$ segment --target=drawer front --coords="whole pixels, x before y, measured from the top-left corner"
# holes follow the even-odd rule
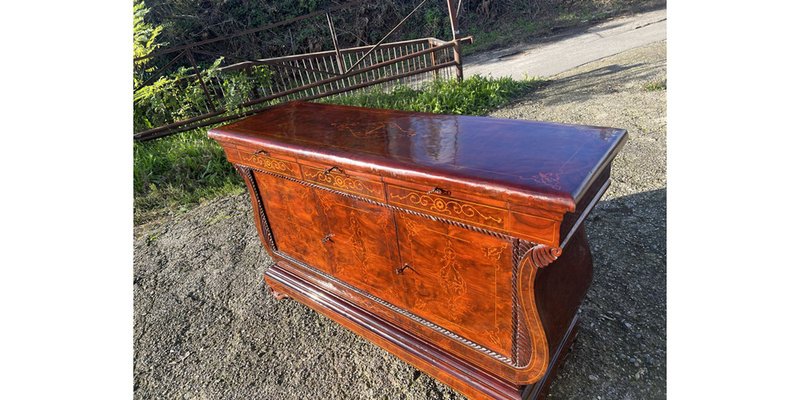
[[[255,172],[256,183],[264,204],[269,222],[278,251],[329,273],[333,273],[332,257],[326,243],[327,228],[324,224],[324,216],[317,206],[312,188],[281,178],[259,172]]]
[[[353,176],[338,168],[329,169],[325,169],[304,165],[302,165],[302,169],[303,175],[306,181],[314,183],[334,189],[381,201],[384,201],[383,186],[381,182]]]
[[[411,312],[469,340],[507,357],[511,357],[512,347],[512,263],[513,244],[509,241],[482,234],[462,228],[397,211],[398,239],[402,261],[409,266],[398,275],[406,291],[407,309]]]
[[[503,229],[506,225],[507,213],[505,209],[479,204],[449,197],[445,195],[424,192],[392,185],[387,185],[387,195],[389,203],[400,206],[443,217],[447,219],[455,220],[474,225],[498,229]]]
[[[254,151],[244,150],[238,150],[239,157],[239,161],[243,164],[256,168],[275,173],[300,179],[301,177],[299,164],[293,162],[272,157],[269,152],[253,150]]]

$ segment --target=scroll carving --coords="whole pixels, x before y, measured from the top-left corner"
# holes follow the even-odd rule
[[[517,239],[514,246],[515,267],[513,276],[514,324],[514,360],[517,367],[527,376],[531,376],[532,380],[543,376],[549,363],[548,343],[535,301],[535,282],[538,271],[555,260],[561,253],[561,248],[554,248]]]
[[[327,171],[309,167],[304,167],[306,179],[335,188],[357,193],[375,198],[380,198],[383,193],[379,193],[381,190],[377,184],[363,181],[350,177],[345,174]]]
[[[287,173],[291,173],[293,172],[289,166],[285,162],[271,158],[267,157],[263,157],[258,155],[253,154],[244,157],[245,161],[253,163],[262,167],[276,172]]]
[[[491,225],[502,226],[503,220],[499,216],[486,215],[479,210],[476,206],[451,199],[448,199],[437,196],[407,191],[405,195],[390,193],[390,199],[401,204],[405,203],[412,206],[438,213],[475,221],[484,224]],[[483,212],[487,212],[490,210],[486,207]]]
[[[562,252],[561,248],[557,247],[553,247],[542,245],[537,245],[528,251],[530,259],[534,266],[538,268],[543,268],[545,267],[554,261],[560,256]]]

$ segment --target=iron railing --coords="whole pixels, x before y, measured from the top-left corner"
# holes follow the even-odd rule
[[[185,74],[169,81],[169,90],[184,94],[194,92],[196,96],[170,97],[170,93],[161,93],[163,104],[160,114],[154,117],[157,126],[134,133],[134,139],[144,141],[235,119],[261,111],[273,105],[294,100],[310,100],[349,93],[378,85],[388,88],[399,83],[415,87],[435,78],[461,77],[460,46],[462,42],[472,43],[472,37],[457,38],[456,15],[453,0],[448,0],[453,39],[449,41],[427,38],[393,42],[384,41],[428,0],[423,0],[377,43],[369,46],[339,48],[337,34],[329,13],[362,2],[357,1],[224,37],[155,52],[136,61],[168,55],[173,57],[160,68],[150,73],[134,91],[134,100],[140,90],[158,90],[159,78],[179,65],[189,65],[184,68]],[[208,45],[216,42],[259,32],[322,14],[326,16],[334,50],[288,56],[238,61],[227,65],[201,70],[195,56],[232,58],[208,50]],[[177,103],[176,97],[188,99]]]

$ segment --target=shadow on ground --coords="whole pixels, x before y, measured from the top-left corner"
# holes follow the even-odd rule
[[[594,281],[580,310],[581,326],[577,341],[552,387],[551,398],[568,399],[608,398],[613,399],[647,399],[666,398],[666,189],[660,189],[600,202],[588,219],[586,225],[594,263]]]

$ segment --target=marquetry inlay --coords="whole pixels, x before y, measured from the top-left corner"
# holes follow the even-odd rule
[[[478,225],[500,228],[504,228],[505,210],[475,203],[427,193],[390,185],[387,185],[388,201],[395,204],[431,213],[458,220],[469,222]]]

